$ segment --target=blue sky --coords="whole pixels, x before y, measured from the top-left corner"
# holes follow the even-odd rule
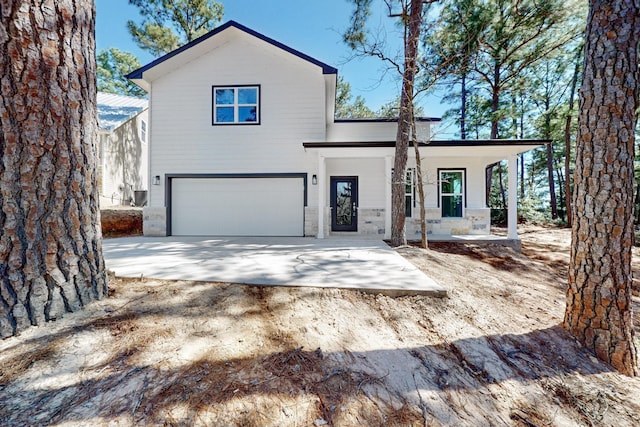
[[[342,41],[341,34],[348,25],[353,8],[349,0],[326,0],[320,1],[298,0],[222,0],[225,10],[223,21],[234,20],[263,34],[337,68],[340,76],[344,77],[351,85],[353,94],[363,96],[371,109],[376,110],[383,104],[396,97],[400,93],[399,81],[394,72],[385,73],[385,66],[381,61],[372,58],[348,60],[352,53]],[[136,7],[130,6],[127,0],[96,0],[96,38],[97,50],[113,47],[134,53],[143,65],[155,59],[149,54],[139,49],[131,39],[126,28],[127,20],[139,21],[141,18]],[[429,97],[421,101],[425,115],[440,117],[447,107],[440,104],[438,97]],[[389,19],[381,15],[372,17],[371,21],[375,26],[386,25],[388,42],[400,44],[400,34],[394,30]]]

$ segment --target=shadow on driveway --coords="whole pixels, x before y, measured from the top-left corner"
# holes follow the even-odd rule
[[[102,243],[107,268],[120,277],[143,277],[159,279],[225,282],[258,285],[328,287],[353,289],[396,296],[417,294],[441,297],[446,297],[447,289],[419,270],[381,240],[325,239],[286,237],[134,237],[106,239]]]

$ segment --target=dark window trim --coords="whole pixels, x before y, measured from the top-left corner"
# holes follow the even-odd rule
[[[411,199],[412,209],[417,207],[416,206],[416,176],[417,178],[416,168],[407,167],[406,171],[411,173],[412,180],[411,185]],[[412,212],[407,216],[405,211],[405,216],[406,218],[410,218],[414,217]],[[405,188],[405,199],[407,195],[406,190],[406,185]],[[406,206],[406,202],[405,200],[405,204]]]
[[[415,183],[417,174],[416,172],[416,168],[414,167],[407,167],[405,172],[409,172],[412,171],[412,208],[416,208],[416,188]],[[406,178],[405,181],[405,207],[406,205],[406,195],[407,197],[406,188]],[[412,215],[406,215],[406,207],[405,209],[405,218],[412,218]],[[392,166],[391,170],[391,174],[393,174],[394,169]]]
[[[467,208],[467,168],[437,168],[437,207],[441,209],[441,188],[440,175],[441,171],[463,171],[464,176],[463,181],[464,189],[463,187],[464,199],[464,208]]]
[[[211,105],[211,120],[212,126],[244,126],[261,125],[261,110],[262,92],[260,84],[229,84],[227,85],[218,84],[212,85],[211,94],[212,92]],[[235,89],[242,88],[253,88],[253,87],[257,88],[258,92],[257,113],[257,122],[235,122],[215,123],[215,92],[216,88],[231,88]]]
[[[172,223],[172,180],[181,178],[194,179],[204,178],[217,179],[227,179],[231,178],[235,179],[258,178],[303,178],[303,192],[304,207],[308,206],[308,173],[170,173],[165,175],[165,194],[166,218],[166,235],[171,237],[172,233],[171,225]]]

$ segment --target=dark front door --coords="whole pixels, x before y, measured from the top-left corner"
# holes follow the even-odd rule
[[[357,231],[358,186],[358,177],[331,177],[330,181],[331,213],[331,231]]]

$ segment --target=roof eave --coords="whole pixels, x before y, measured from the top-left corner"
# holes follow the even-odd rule
[[[323,74],[337,74],[337,69],[308,55],[287,46],[258,32],[240,24],[235,21],[231,20],[204,35],[156,59],[148,64],[137,69],[126,75],[125,77],[131,80],[143,89],[148,90],[141,84],[144,79],[144,73],[173,57],[214,36],[231,27],[235,28],[275,46],[316,65],[322,69]]]
[[[543,139],[509,140],[503,139],[496,139],[492,140],[439,140],[423,141],[419,142],[419,147],[471,147],[494,146],[529,146],[540,147],[551,143],[551,140]],[[304,148],[374,148],[395,147],[396,141],[334,141],[316,142],[303,142]]]
[[[338,118],[334,119],[334,123],[387,123],[398,122],[398,118],[378,117],[371,118]],[[443,119],[436,117],[415,117],[416,122],[439,122]]]

